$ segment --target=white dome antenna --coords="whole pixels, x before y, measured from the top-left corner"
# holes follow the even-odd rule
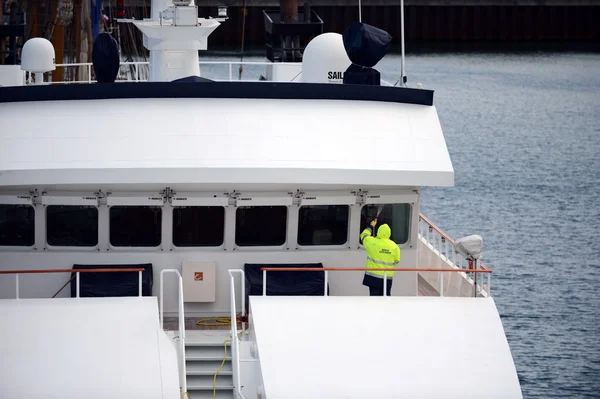
[[[56,69],[55,58],[55,51],[51,42],[45,38],[31,38],[25,43],[22,49],[21,70],[36,74],[36,84],[43,84],[43,73],[53,71]]]
[[[345,50],[342,35],[337,33],[328,32],[317,36],[308,43],[303,54],[302,69],[302,81],[314,83],[332,83],[343,84],[343,74],[351,64],[351,62]]]

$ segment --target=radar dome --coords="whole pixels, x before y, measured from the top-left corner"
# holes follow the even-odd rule
[[[351,63],[344,46],[342,35],[337,33],[328,32],[315,37],[309,42],[304,51],[302,65],[302,81],[314,83],[343,83],[343,73],[347,70]]]
[[[21,67],[22,70],[36,73],[43,73],[55,70],[56,67],[55,62],[55,51],[53,45],[49,40],[42,38],[32,38],[27,41],[22,48]]]

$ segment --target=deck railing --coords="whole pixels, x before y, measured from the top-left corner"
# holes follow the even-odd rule
[[[19,284],[19,274],[32,274],[55,273],[76,273],[76,297],[80,298],[80,273],[96,273],[119,272],[138,272],[139,276],[138,288],[138,295],[142,297],[142,276],[143,268],[105,268],[101,269],[59,269],[37,270],[1,270],[0,275],[5,274],[14,274],[15,276],[16,299],[20,299]]]
[[[64,63],[62,64],[56,64],[56,68],[63,69],[63,80],[53,81],[52,84],[68,84],[95,83],[96,81],[93,77],[93,67],[92,63]],[[213,79],[207,75],[208,78],[216,81],[243,82],[254,82],[259,81],[258,76],[254,79],[239,79],[239,74],[236,78],[234,72],[240,65],[259,66],[265,67],[274,63],[264,61],[199,61],[200,67],[209,65],[218,66],[222,66],[227,74],[227,78]],[[149,62],[145,61],[129,61],[127,62],[121,62],[116,82],[144,82],[148,80]],[[301,82],[300,73],[288,81],[290,82]],[[380,83],[384,86],[396,86],[382,79]],[[297,65],[297,63],[277,63],[277,65]],[[23,78],[26,84],[30,84],[30,78]],[[79,69],[79,74],[76,73]]]
[[[337,272],[344,271],[367,271],[373,269],[361,268],[349,268],[345,267],[335,268],[299,268],[263,267],[260,269],[263,273],[262,295],[266,297],[267,279],[267,271],[278,272],[290,272],[294,271],[307,272],[324,272],[324,296],[328,296],[328,273],[331,271]],[[460,273],[465,271],[458,269],[420,268],[381,268],[376,271],[384,271],[383,286],[383,290],[384,296],[387,296],[387,272],[440,272],[440,296],[444,297],[444,281],[443,279],[444,273]],[[491,270],[487,269],[471,270],[475,274],[482,273],[487,274],[488,284],[488,291],[491,284]]]
[[[230,290],[231,332],[232,354],[232,362],[234,382],[234,389],[239,399],[244,399],[241,389],[240,363],[239,346],[239,339],[237,328],[237,313],[235,301],[235,282],[233,273],[239,273],[241,277],[241,293],[242,315],[242,336],[245,331],[245,317],[246,313],[245,300],[245,274],[243,269],[231,269],[228,271],[230,279]]]
[[[455,246],[455,241],[446,233],[421,213],[419,216],[419,236],[433,248],[442,259],[459,268],[460,269],[465,269],[471,272],[474,267],[474,263],[467,260],[464,257],[460,256]],[[483,270],[490,270],[483,262],[479,262],[479,267]]]
[[[164,329],[163,325],[164,307],[163,303],[164,299],[164,277],[165,273],[174,273],[178,278],[178,286],[179,290],[178,301],[178,314],[179,336],[179,372],[181,393],[182,397],[187,393],[186,366],[185,357],[185,322],[184,309],[183,288],[182,277],[180,273],[177,269],[163,269],[160,274],[160,304],[159,309],[160,325],[161,329]]]

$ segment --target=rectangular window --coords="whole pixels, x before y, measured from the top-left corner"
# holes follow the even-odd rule
[[[155,206],[112,206],[110,209],[110,244],[115,247],[158,247],[161,243],[162,208]]]
[[[34,208],[29,205],[18,205],[0,204],[0,246],[18,246],[29,247],[34,245],[35,239]]]
[[[347,241],[348,237],[349,209],[349,205],[318,205],[314,206],[302,206],[299,211],[298,240],[298,244],[304,246],[331,245],[344,245]]]
[[[362,232],[376,216],[379,207],[383,205],[375,231],[375,235],[379,226],[386,223],[391,229],[391,239],[398,245],[408,242],[410,228],[411,204],[370,204],[364,206],[361,210],[361,215],[360,232]]]
[[[225,208],[221,206],[191,206],[189,207],[175,207],[173,210],[173,245],[180,247],[217,247],[222,245],[224,241],[225,215]]]
[[[46,228],[47,240],[48,245],[55,246],[80,247],[95,247],[98,243],[98,209],[94,206],[58,205],[49,205],[46,209],[46,214],[47,224]]]
[[[235,241],[237,246],[280,246],[284,244],[286,240],[287,216],[287,206],[250,206],[248,207],[239,207],[236,211],[236,226]]]

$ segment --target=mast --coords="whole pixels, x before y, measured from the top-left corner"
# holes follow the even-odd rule
[[[405,73],[405,53],[404,32],[405,28],[404,19],[404,0],[400,0],[401,8],[401,78],[400,82],[401,86],[406,86],[406,83],[407,79]]]

